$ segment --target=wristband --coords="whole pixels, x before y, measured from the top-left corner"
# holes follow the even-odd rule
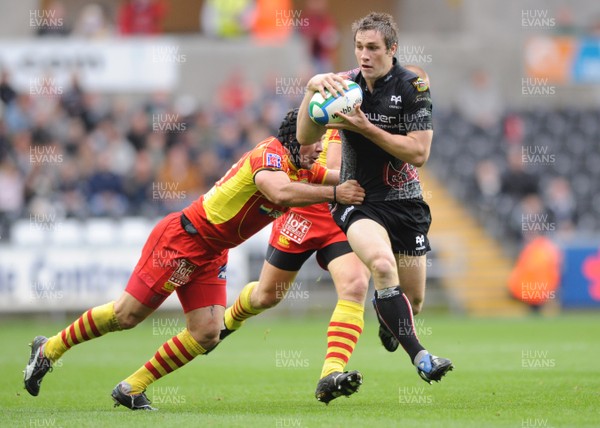
[[[336,187],[338,187],[334,185],[333,188],[333,203],[337,203],[336,196]]]

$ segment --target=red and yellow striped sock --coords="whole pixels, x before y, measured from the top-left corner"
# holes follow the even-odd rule
[[[230,330],[235,330],[239,329],[245,320],[251,317],[259,314],[266,309],[256,309],[251,304],[250,297],[253,289],[259,283],[255,281],[247,284],[240,293],[233,305],[225,310],[224,319],[225,327]]]
[[[364,314],[364,306],[358,303],[346,300],[339,300],[335,308],[330,321],[327,333],[328,347],[321,375],[322,378],[334,372],[343,372],[353,352],[362,331],[364,324],[363,316]]]
[[[109,332],[117,331],[121,330],[116,317],[113,301],[101,306],[95,307],[86,312],[73,323],[53,337],[49,338],[43,349],[43,354],[53,362],[57,361],[63,354],[73,346],[78,344],[101,336]]]
[[[124,381],[131,385],[131,389],[130,394],[138,394],[146,390],[149,385],[155,381],[190,362],[197,356],[207,352],[192,336],[187,328],[167,341],[160,347],[152,358]]]

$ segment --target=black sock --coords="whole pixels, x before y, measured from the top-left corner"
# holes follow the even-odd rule
[[[420,343],[414,331],[412,310],[411,305],[399,286],[382,290],[375,290],[375,308],[377,312],[380,323],[386,326],[388,329],[400,343],[410,357],[412,363],[419,352],[425,349]]]

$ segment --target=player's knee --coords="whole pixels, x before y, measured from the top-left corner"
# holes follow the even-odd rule
[[[339,292],[339,298],[345,300],[349,300],[357,302],[364,302],[368,290],[369,282],[369,277],[367,273],[363,275],[356,275],[350,278],[346,281],[344,285]]]
[[[131,329],[135,327],[145,319],[146,317],[131,311],[123,310],[120,311],[116,310],[115,312],[117,321],[121,329],[126,330]]]
[[[386,278],[391,276],[395,274],[396,268],[395,261],[386,257],[382,256],[380,257],[376,257],[370,264],[370,269],[372,273],[375,278]]]
[[[206,350],[210,350],[216,346],[219,342],[219,336],[221,328],[218,323],[210,322],[203,325],[199,325],[194,327],[188,326],[188,329],[191,335],[194,339],[197,342]]]
[[[255,302],[253,298],[253,306],[257,309],[266,309],[271,308],[275,306],[283,300],[285,294],[283,290],[275,290],[275,293],[259,293],[255,298]]]

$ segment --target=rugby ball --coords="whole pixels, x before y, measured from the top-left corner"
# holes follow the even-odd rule
[[[344,121],[337,113],[341,112],[344,114],[353,114],[355,107],[360,106],[362,102],[363,96],[362,90],[358,84],[350,80],[345,80],[349,90],[345,90],[343,95],[336,97],[332,96],[327,90],[325,99],[318,91],[313,95],[309,104],[309,117],[316,123],[323,126],[329,123],[338,123]]]

